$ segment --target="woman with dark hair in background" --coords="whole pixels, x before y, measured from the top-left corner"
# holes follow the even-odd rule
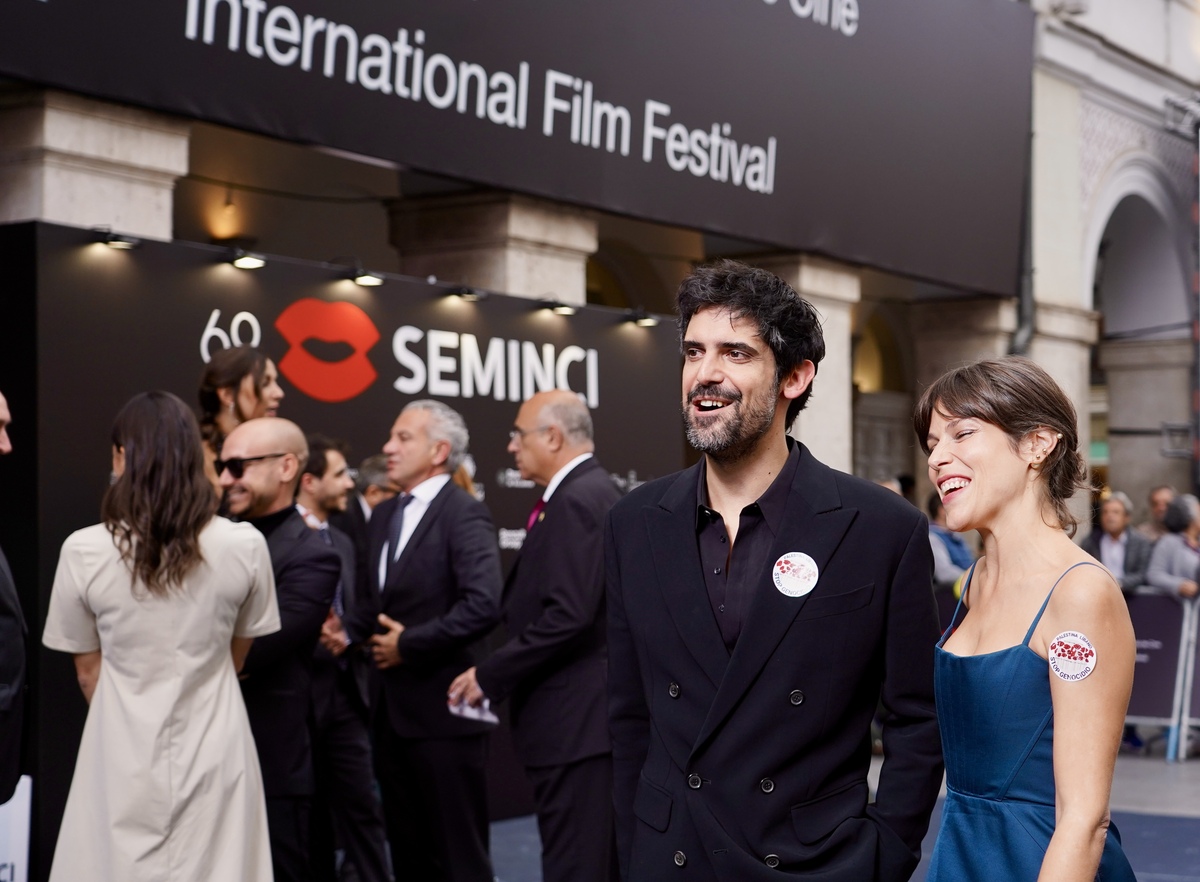
[[[1172,498],[1163,516],[1163,525],[1168,532],[1154,544],[1146,574],[1147,583],[1162,593],[1173,594],[1185,599],[1194,597],[1198,594],[1197,571],[1200,566],[1200,501],[1190,493]]]
[[[118,414],[111,437],[114,480],[101,502],[102,523],[74,532],[62,546],[42,641],[48,648],[73,653],[79,683],[89,708],[50,877],[53,882],[84,879],[111,882],[207,882],[211,880],[270,881],[272,870],[260,769],[236,675],[254,638],[280,629],[271,563],[263,535],[250,524],[236,524],[214,515],[218,503],[205,477],[199,427],[190,409],[173,394],[152,391],[135,396]]]
[[[1076,523],[1067,506],[1076,490],[1085,486],[1086,468],[1079,452],[1075,408],[1045,370],[1023,357],[990,358],[945,374],[924,392],[915,412],[915,429],[928,458],[929,474],[943,501],[947,526],[955,531],[979,530],[984,554],[966,577],[959,608],[935,652],[936,699],[946,766],[948,791],[928,882],[1094,882],[1135,882],[1108,813],[1111,782],[1133,679],[1134,637],[1125,601],[1116,579],[1069,539]]]
[[[200,409],[200,428],[204,444],[206,476],[220,496],[220,485],[213,464],[219,455],[223,440],[237,425],[249,419],[277,415],[284,393],[278,382],[278,372],[274,362],[260,351],[246,346],[239,346],[214,352],[201,377],[198,394]]]

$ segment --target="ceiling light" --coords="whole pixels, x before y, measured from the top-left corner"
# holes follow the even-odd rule
[[[230,261],[232,265],[240,269],[246,270],[250,270],[262,268],[266,264],[266,260],[264,256],[258,253],[248,251],[239,248],[234,250],[233,256]]]
[[[539,302],[541,307],[547,309],[558,315],[567,316],[572,316],[578,311],[575,306],[553,299],[545,299]]]
[[[448,290],[448,295],[456,297],[465,302],[477,302],[488,299],[489,293],[487,290],[464,286]]]
[[[638,326],[648,328],[655,327],[659,324],[659,320],[656,316],[649,314],[643,307],[639,307],[630,311],[628,315],[628,320]]]
[[[105,235],[102,240],[108,247],[117,250],[131,250],[138,247],[141,243],[139,239],[133,237],[110,232]]]
[[[355,272],[352,278],[355,284],[365,287],[374,287],[382,285],[384,281],[383,277],[375,273],[360,269]]]

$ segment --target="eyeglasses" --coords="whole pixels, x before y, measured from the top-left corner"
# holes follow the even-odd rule
[[[519,439],[523,440],[526,435],[549,430],[552,426],[541,426],[532,429],[524,430],[516,428],[509,431],[508,436],[510,442]]]
[[[250,457],[222,459],[215,460],[214,467],[218,476],[227,470],[234,479],[239,479],[243,477],[246,465],[255,462],[289,455],[285,452]]]

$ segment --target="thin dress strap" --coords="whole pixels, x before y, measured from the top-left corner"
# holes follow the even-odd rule
[[[949,624],[943,633],[937,645],[938,647],[942,647],[949,635],[953,633],[958,616],[968,592],[973,574],[978,562],[973,563],[967,572],[963,584],[963,588]]]
[[[1067,568],[1059,577],[1051,588],[1029,628],[1021,645],[1027,646],[1050,600],[1054,590],[1066,575],[1072,570],[1080,566],[1095,566],[1107,572],[1100,564],[1089,561],[1084,561],[1075,564]]]

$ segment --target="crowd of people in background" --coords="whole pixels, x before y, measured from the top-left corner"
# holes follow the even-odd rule
[[[466,467],[470,433],[460,413],[436,400],[409,401],[382,436],[382,450],[351,469],[346,445],[278,415],[284,396],[273,361],[246,346],[216,353],[200,378],[199,415],[166,391],[136,394],[118,414],[111,434],[112,482],[101,503],[101,521],[64,542],[42,637],[45,646],[71,654],[89,709],[51,879],[491,882],[486,774],[495,705],[506,701],[516,754],[533,788],[545,882],[767,879],[776,871],[840,880],[907,880],[916,866],[945,765],[950,789],[929,879],[997,878],[1134,879],[1106,805],[1133,675],[1134,637],[1122,594],[1149,588],[1193,598],[1200,555],[1200,501],[1164,486],[1151,491],[1151,521],[1131,530],[1132,503],[1119,491],[1102,499],[1098,527],[1077,546],[1068,501],[1085,482],[1074,408],[1048,373],[1022,357],[990,359],[948,372],[925,392],[914,418],[918,442],[929,457],[928,524],[911,501],[915,481],[864,482],[825,466],[786,432],[808,400],[825,348],[819,317],[781,278],[728,260],[694,270],[678,292],[684,425],[700,462],[621,496],[596,457],[592,416],[570,391],[538,392],[516,410],[506,447],[522,477],[540,487],[518,556],[503,574],[495,527]],[[1055,742],[1054,718],[1065,732],[1090,727],[1088,743],[1066,752]],[[885,757],[873,800],[866,779],[876,738]],[[479,642],[501,622],[507,639],[486,657]],[[0,454],[8,451],[8,408],[0,396]],[[12,583],[0,555],[0,601]]]

